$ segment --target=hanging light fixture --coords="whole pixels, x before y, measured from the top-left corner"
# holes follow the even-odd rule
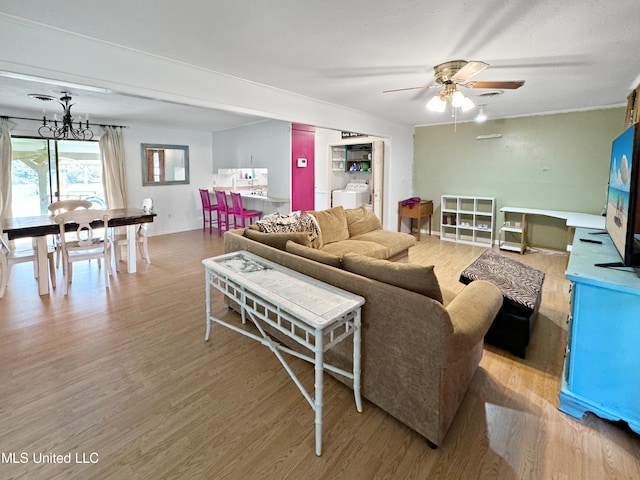
[[[479,107],[479,111],[476,117],[475,118],[475,122],[478,123],[482,123],[486,121],[487,117],[484,111],[484,106],[487,104],[480,104]]]
[[[451,101],[452,108],[460,108],[464,113],[476,107],[473,101],[466,97],[459,91],[454,83],[445,84],[443,89],[438,94],[433,96],[429,101],[426,106],[430,111],[438,112],[440,113],[445,112],[447,101]]]
[[[445,111],[446,105],[446,100],[444,100],[438,95],[434,95],[429,101],[425,107],[431,111],[432,111],[441,113]]]
[[[38,130],[39,135],[44,138],[50,138],[64,140],[70,139],[87,141],[92,139],[94,134],[89,125],[88,116],[85,117],[85,122],[78,119],[74,125],[74,118],[71,113],[71,108],[74,104],[70,103],[72,98],[68,92],[61,92],[63,96],[59,100],[48,95],[33,94],[29,94],[30,97],[36,99],[44,101],[48,101],[57,100],[63,109],[63,114],[62,121],[58,120],[57,114],[54,114],[53,120],[47,119],[46,114],[43,114],[42,124]]]
[[[456,90],[451,97],[451,102],[453,107],[457,108],[462,107],[463,103],[465,99],[464,95],[458,90]]]

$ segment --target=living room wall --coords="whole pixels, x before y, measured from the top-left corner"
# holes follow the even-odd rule
[[[385,164],[393,167],[385,167],[384,224],[389,228],[395,228],[397,201],[406,197],[411,185],[410,172],[413,158],[412,141],[413,126],[389,121],[383,118],[256,83],[150,54],[16,18],[0,17],[0,37],[3,47],[0,51],[0,70],[82,85],[88,85],[125,94],[255,116],[288,122],[300,123],[324,128],[367,133],[385,138]]]
[[[291,123],[273,120],[267,120],[255,124],[212,133],[212,147],[213,173],[217,172],[221,168],[269,168],[269,194],[275,197],[290,198],[290,174],[289,169],[291,142]]]
[[[145,197],[151,197],[154,202],[154,208],[157,216],[149,227],[149,234],[152,236],[202,228],[201,204],[197,188],[210,186],[211,175],[212,141],[210,132],[176,128],[166,128],[155,125],[131,124],[122,132],[125,152],[128,202],[130,206],[139,206]],[[141,143],[150,143],[184,145],[189,145],[190,167],[190,183],[186,185],[168,185],[142,186]],[[11,132],[12,136],[37,136],[37,122],[14,119],[16,126]],[[14,117],[34,117],[33,112],[13,109],[2,109],[2,114]],[[102,133],[101,129],[95,128],[96,142]]]
[[[211,168],[211,136],[209,132],[138,124],[131,124],[123,133],[126,162],[128,199],[130,206],[139,206],[145,197],[151,197],[154,201],[154,210],[157,216],[149,227],[149,236],[166,234],[202,228],[202,211],[198,189],[209,186],[212,173]],[[151,143],[189,146],[190,183],[183,185],[165,185],[143,186],[141,166],[141,143]]]
[[[444,194],[487,196],[496,198],[496,237],[504,217],[499,211],[504,206],[524,207],[601,214],[605,203],[612,140],[624,130],[625,108],[607,109],[487,121],[483,124],[469,123],[423,127],[415,127],[414,184],[414,195],[434,200],[434,214],[433,229],[439,232],[440,196]],[[564,249],[566,242],[566,229],[563,221],[540,217],[531,217],[529,238],[533,245],[548,248]],[[500,134],[501,138],[475,139],[478,135]]]

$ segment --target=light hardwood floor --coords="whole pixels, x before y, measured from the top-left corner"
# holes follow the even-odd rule
[[[139,260],[136,274],[116,273],[108,291],[95,265],[76,266],[68,297],[62,295],[61,280],[50,296],[39,297],[30,265],[16,265],[5,297],[0,303],[0,478],[49,479],[503,479],[640,479],[640,438],[623,424],[606,421],[589,414],[581,422],[556,410],[566,333],[568,283],[564,278],[566,255],[534,253],[513,257],[546,272],[542,305],[526,361],[486,345],[484,358],[442,447],[431,451],[424,439],[365,400],[363,413],[356,412],[351,391],[326,375],[322,458],[314,454],[313,412],[273,355],[266,348],[227,329],[215,325],[210,342],[205,342],[204,274],[201,259],[222,253],[222,240],[198,231],[149,238],[152,265]],[[482,252],[483,248],[453,244],[426,236],[410,253],[409,262],[437,263],[436,271],[444,288],[459,290],[458,273]],[[294,358],[291,365],[308,387],[313,383],[313,368]],[[71,454],[72,464],[35,463],[34,457],[53,454]],[[233,315],[215,293],[214,310],[220,316]],[[10,452],[20,461],[23,451],[28,457],[27,464],[8,464]],[[98,463],[75,463],[77,453],[81,459]]]

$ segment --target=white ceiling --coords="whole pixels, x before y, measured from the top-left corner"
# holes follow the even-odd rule
[[[631,89],[640,81],[640,2],[636,0],[487,0],[483,1],[383,0],[327,0],[311,2],[296,0],[272,0],[268,2],[233,0],[130,1],[88,2],[84,0],[47,1],[1,0],[0,12],[90,37],[362,111],[404,124],[423,125],[453,122],[451,115],[428,112],[424,106],[435,89],[383,94],[383,90],[432,84],[434,65],[453,59],[481,60],[491,64],[473,80],[525,80],[524,87],[492,97],[478,97],[482,90],[463,89],[477,104],[486,102],[485,112],[492,118],[499,118],[624,105]],[[91,113],[102,117],[156,124],[166,117],[191,119],[191,123],[215,130],[257,121],[253,118],[131,97],[104,94],[71,88],[77,103],[77,113]],[[58,96],[61,87],[0,77],[0,106],[40,111],[44,106],[26,97],[26,93],[45,93]],[[456,118],[461,122],[474,117],[474,111]]]

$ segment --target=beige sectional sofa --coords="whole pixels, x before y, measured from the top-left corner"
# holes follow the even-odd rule
[[[341,240],[322,220],[323,215],[336,216],[339,212],[316,212],[322,238],[315,238],[315,248],[306,232],[260,234],[255,231],[239,229],[226,232],[224,238],[226,252],[245,250],[365,298],[362,316],[362,396],[424,436],[432,446],[440,445],[462,401],[483,353],[483,338],[502,303],[502,296],[497,288],[488,282],[477,281],[467,286],[446,305],[432,266],[422,266],[383,260],[403,253],[405,235],[376,228],[370,230],[366,223],[376,222],[363,212],[343,211],[344,217],[351,215],[352,234]],[[350,370],[352,361],[350,342],[343,342],[335,349],[326,353],[326,361]],[[293,349],[297,346],[272,331],[272,335]],[[356,242],[371,242],[384,247],[379,249],[371,245],[363,246]],[[345,384],[352,386],[349,379],[334,375]],[[347,242],[338,247],[334,242]],[[359,226],[368,232],[358,231]]]
[[[409,248],[415,244],[415,238],[409,234],[384,230],[377,217],[363,206],[351,209],[345,209],[340,206],[327,210],[291,214],[283,216],[276,214],[270,219],[264,219],[251,226],[246,234],[250,238],[263,243],[276,242],[276,248],[284,249],[287,239],[309,248],[308,255],[313,255],[315,260],[323,259],[330,264],[338,263],[345,253],[358,253],[372,258],[396,260],[406,256]],[[274,235],[269,233],[285,231],[291,235]],[[303,250],[296,252],[301,255],[306,254]]]

